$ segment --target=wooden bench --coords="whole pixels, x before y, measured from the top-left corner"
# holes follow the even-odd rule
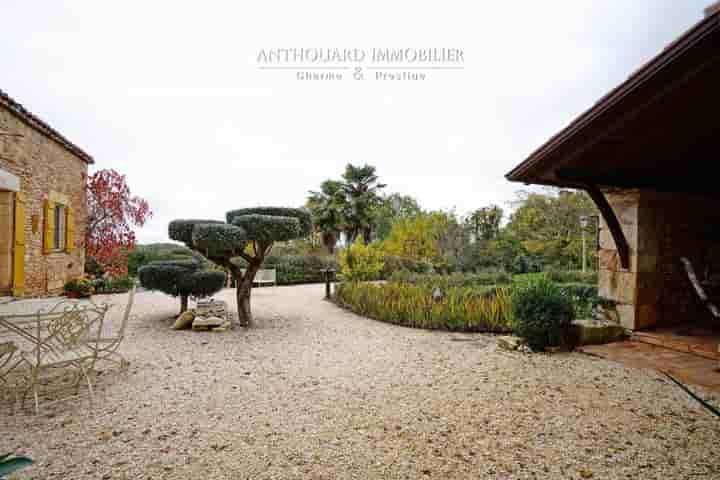
[[[273,269],[261,269],[257,272],[253,281],[253,284],[257,284],[259,285],[266,284],[277,285],[277,273],[276,269],[272,268]],[[241,270],[244,276],[246,269]]]

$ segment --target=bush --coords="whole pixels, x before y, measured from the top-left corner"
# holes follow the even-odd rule
[[[434,298],[433,289],[425,286],[391,282],[384,284],[353,282],[343,282],[337,285],[334,298],[339,305],[359,314],[378,320],[410,327],[471,332],[507,332],[512,330],[512,312],[509,293],[504,289],[497,289],[494,295],[488,296],[474,289],[462,288],[452,288],[442,291],[440,298]]]
[[[575,310],[571,298],[557,285],[546,278],[542,278],[515,284],[512,290],[511,299],[517,334],[526,338],[530,347],[535,350],[541,350],[548,346],[556,346],[561,345],[565,331],[574,317]]]
[[[110,278],[100,278],[93,281],[93,285],[96,293],[102,294],[119,293],[123,293],[129,291],[135,285],[135,281],[127,275],[122,277]]]
[[[383,255],[382,251],[375,245],[366,245],[358,238],[353,244],[339,252],[339,258],[340,272],[343,280],[350,281],[359,281],[376,280],[380,278],[380,274],[384,266]]]
[[[598,282],[598,275],[596,271],[588,271],[584,273],[582,271],[568,270],[556,270],[552,269],[546,271],[545,274],[547,278],[556,283],[597,284]]]
[[[384,257],[384,265],[380,275],[381,278],[386,279],[390,278],[392,274],[399,271],[403,271],[415,273],[431,273],[434,269],[432,263],[428,261],[418,260],[392,255],[386,255]]]
[[[92,283],[89,279],[83,278],[77,278],[69,281],[65,283],[63,289],[65,293],[68,297],[83,298],[90,297],[94,293],[94,289]]]

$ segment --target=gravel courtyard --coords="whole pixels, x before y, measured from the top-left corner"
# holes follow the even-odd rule
[[[169,330],[178,300],[148,291],[137,294],[130,336],[122,350],[132,363],[126,374],[109,368],[98,378],[96,410],[90,410],[86,398],[47,407],[40,418],[26,412],[10,416],[6,405],[0,411],[0,453],[13,451],[33,456],[38,465],[12,478],[25,479],[346,479],[424,478],[701,479],[720,478],[720,422],[679,390],[652,372],[632,369],[581,354],[529,355],[498,350],[493,336],[413,330],[364,319],[322,301],[323,285],[256,289],[252,295],[257,327],[218,333]],[[227,289],[217,296],[228,301],[234,311],[233,292]],[[123,306],[127,295],[106,297]]]

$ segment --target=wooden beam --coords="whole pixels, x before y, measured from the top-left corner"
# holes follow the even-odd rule
[[[559,184],[568,184],[597,185],[627,189],[638,189],[670,193],[705,195],[716,197],[720,196],[720,192],[712,177],[701,167],[710,163],[709,156],[707,162],[698,157],[699,162],[687,163],[698,170],[692,172],[675,170],[674,175],[671,176],[665,173],[661,173],[660,169],[663,164],[661,160],[657,160],[655,171],[649,169],[633,171],[627,170],[610,173],[583,171],[579,169],[562,168],[554,171]]]
[[[626,270],[630,268],[630,260],[629,247],[618,219],[604,195],[596,185],[586,185],[584,189],[595,203],[607,224],[619,254],[622,268]]]

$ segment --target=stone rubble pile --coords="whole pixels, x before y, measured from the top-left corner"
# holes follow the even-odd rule
[[[196,307],[188,310],[179,316],[172,328],[177,330],[192,328],[193,331],[209,331],[220,332],[228,330],[230,326],[227,313],[227,302],[210,299],[198,301]]]

